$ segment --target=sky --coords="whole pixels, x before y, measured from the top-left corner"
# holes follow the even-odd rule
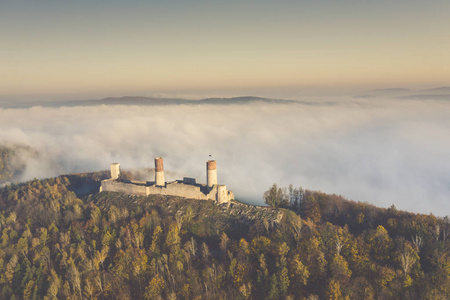
[[[442,0],[424,1],[411,0],[385,1],[328,0],[308,1],[202,1],[148,1],[140,0],[118,1],[61,1],[51,0],[29,1],[12,1],[0,0],[0,96],[4,99],[38,98],[73,99],[128,95],[211,95],[215,93],[244,94],[248,91],[263,97],[272,91],[293,90],[300,92],[331,90],[359,90],[396,87],[429,88],[448,85],[450,76],[450,17],[450,2]]]

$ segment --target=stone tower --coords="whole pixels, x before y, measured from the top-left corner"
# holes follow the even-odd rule
[[[216,161],[214,160],[211,160],[207,161],[207,186],[209,187],[213,187],[213,185],[217,185],[217,172]]]
[[[111,175],[111,179],[115,180],[119,178],[120,172],[120,164],[118,163],[113,163],[110,165]]]
[[[162,157],[158,157],[156,158],[155,159],[155,185],[158,186],[165,186],[165,181],[163,163],[163,159]]]

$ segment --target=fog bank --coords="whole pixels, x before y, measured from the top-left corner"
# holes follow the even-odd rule
[[[47,177],[67,173],[92,171],[108,169],[111,162],[120,162],[123,168],[153,167],[153,157],[163,156],[166,170],[175,172],[174,179],[185,176],[196,177],[198,181],[205,182],[205,163],[209,156],[217,160],[219,183],[224,183],[235,193],[236,197],[250,203],[262,203],[262,194],[275,182],[283,186],[289,185],[338,194],[350,199],[372,203],[386,208],[392,204],[401,209],[444,216],[450,213],[450,103],[441,101],[408,101],[385,99],[341,99],[337,102],[334,98],[329,102],[323,100],[321,105],[287,104],[215,105],[143,106],[111,106],[11,109],[0,109],[0,144],[25,144],[39,151],[39,157],[28,157],[27,167],[22,180]]]

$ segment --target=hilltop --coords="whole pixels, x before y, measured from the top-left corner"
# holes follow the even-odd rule
[[[218,205],[211,202],[164,196],[136,196],[110,192],[97,193],[101,180],[109,177],[108,171],[74,174],[10,185],[0,189],[0,269],[0,298],[5,299],[221,299],[382,299],[446,299],[450,294],[450,223],[448,219],[399,211],[393,206],[386,210],[366,203],[350,201],[340,196],[296,188],[282,189],[275,185],[265,193],[265,199],[275,207],[258,207],[235,202]]]

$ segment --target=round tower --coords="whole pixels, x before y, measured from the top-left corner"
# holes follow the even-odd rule
[[[120,172],[120,164],[118,163],[113,163],[110,165],[111,179],[115,180],[119,178]]]
[[[162,157],[158,157],[156,158],[155,159],[155,185],[158,186],[165,186],[164,170],[163,165],[163,159]]]
[[[214,160],[211,160],[207,161],[207,186],[209,187],[213,187],[213,185],[217,184],[217,172],[216,161]]]

